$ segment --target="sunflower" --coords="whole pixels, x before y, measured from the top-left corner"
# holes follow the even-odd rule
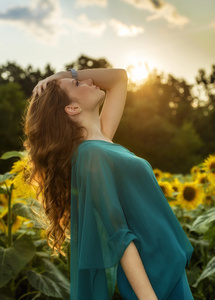
[[[163,176],[163,174],[161,170],[159,169],[153,169],[154,174],[157,180],[160,180]]]
[[[198,182],[200,184],[210,184],[210,182],[208,178],[208,173],[198,173],[196,177],[196,182]]]
[[[172,188],[174,192],[178,192],[179,190],[180,185],[182,184],[179,180],[178,178],[174,178],[174,179],[171,183]]]
[[[22,171],[18,173],[13,180],[14,185],[13,198],[26,198],[30,197],[34,198],[36,197],[35,190],[32,185],[28,184],[26,181],[26,174],[23,172],[25,171]]]
[[[213,203],[214,203],[215,197],[211,194],[206,194],[204,200],[204,204],[209,205]]]
[[[163,192],[166,197],[172,197],[172,194],[173,190],[171,184],[167,181],[160,181],[159,179],[158,183]]]
[[[215,155],[208,155],[210,156],[206,159],[205,160],[203,164],[203,170],[207,173],[208,177],[208,179],[212,182],[214,182],[215,180]]]
[[[179,205],[180,206],[176,197],[177,193],[178,193],[179,187],[181,183],[178,179],[179,178],[174,178],[170,183],[172,190],[172,194],[171,198],[172,197],[171,201],[169,201],[171,199],[168,199],[169,204],[172,207]]]
[[[8,185],[9,183],[13,183],[14,185],[14,189],[12,195],[12,199],[21,198],[26,198],[30,197],[35,198],[36,196],[36,191],[33,185],[29,183],[30,174],[31,172],[31,168],[29,162],[29,158],[27,154],[26,156],[19,160],[14,163],[10,172],[12,174],[14,174],[14,178],[11,180],[7,180]]]
[[[179,188],[179,194],[177,195],[177,199],[181,207],[186,208],[188,211],[196,208],[199,204],[203,203],[204,195],[203,189],[201,187],[197,187],[197,182],[184,182]]]
[[[197,176],[197,175],[201,173],[201,171],[199,167],[197,166],[193,166],[190,171],[190,172],[193,176],[194,180]]]
[[[26,156],[19,160],[14,163],[13,164],[12,168],[10,172],[12,174],[19,173],[21,171],[26,170],[30,170],[30,166],[28,162],[30,161],[28,161],[29,159],[27,155]]]
[[[171,178],[172,176],[173,175],[169,172],[163,172],[163,178]]]
[[[215,204],[215,181],[213,185],[212,183],[209,187],[208,185],[207,192],[206,194],[205,192],[205,200],[204,200],[206,205],[210,205],[211,203],[211,205]]]

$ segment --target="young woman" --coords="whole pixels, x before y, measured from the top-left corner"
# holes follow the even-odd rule
[[[76,71],[72,69],[65,72],[59,72],[39,82],[35,87],[29,103],[25,120],[25,131],[27,138],[25,142],[33,166],[31,178],[36,178],[39,184],[38,195],[41,191],[46,214],[50,224],[47,234],[54,238],[53,249],[60,249],[65,237],[65,230],[70,228],[71,244],[71,277],[70,300],[107,300],[112,298],[117,283],[122,298],[126,300],[186,300],[193,299],[187,279],[185,269],[188,265],[194,250],[159,186],[150,163],[146,160],[137,156],[121,145],[112,141],[122,116],[126,100],[127,86],[127,75],[124,69],[96,69]],[[99,109],[104,101],[100,116]]]

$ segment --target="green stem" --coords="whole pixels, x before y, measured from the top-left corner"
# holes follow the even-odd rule
[[[29,292],[25,294],[18,298],[18,300],[20,300],[27,296],[28,295],[33,294],[37,294],[41,292],[39,291],[31,291],[33,292]]]
[[[65,264],[63,260],[58,257],[57,260],[63,265],[66,270],[67,268],[67,266],[66,262]]]
[[[7,217],[8,231],[8,245],[10,248],[13,244],[12,229],[12,215],[11,202],[12,196],[13,184],[12,184],[9,190],[8,197],[8,213]]]
[[[17,289],[22,282],[23,281],[27,279],[27,276],[25,276],[22,278],[17,282],[15,288],[14,286],[14,291],[17,290]]]

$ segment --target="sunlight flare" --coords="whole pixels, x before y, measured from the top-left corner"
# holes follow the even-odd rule
[[[130,82],[135,84],[138,85],[142,84],[143,82],[147,77],[149,73],[149,70],[148,65],[145,61],[144,63],[140,61],[136,60],[137,61],[133,61],[127,68],[127,72],[128,76]]]

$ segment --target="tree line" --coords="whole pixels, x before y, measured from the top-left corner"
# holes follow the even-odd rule
[[[214,137],[215,129],[215,65],[212,65],[210,74],[206,74],[205,69],[200,69],[195,79],[195,84],[189,84],[183,79],[178,79],[170,74],[158,73],[158,70],[153,70],[143,84],[133,90],[131,85],[128,91],[124,113],[121,122],[115,135],[113,141],[126,147],[137,155],[147,159],[151,164],[153,168],[158,168],[164,171],[174,173],[181,173],[185,174],[189,172],[191,167],[199,163],[209,155],[215,153],[215,141]],[[26,101],[31,95],[34,87],[38,81],[56,72],[50,64],[46,65],[43,71],[39,69],[35,69],[30,65],[25,68],[23,68],[15,62],[8,62],[0,66],[0,155],[7,151],[16,150],[23,150],[22,142],[23,136],[23,130],[21,124],[21,117],[26,106]],[[65,70],[72,67],[79,69],[94,68],[107,68],[112,67],[110,62],[103,58],[95,59],[82,55],[75,61],[65,65]],[[0,173],[6,172],[13,162],[13,159],[5,161],[0,161]]]

